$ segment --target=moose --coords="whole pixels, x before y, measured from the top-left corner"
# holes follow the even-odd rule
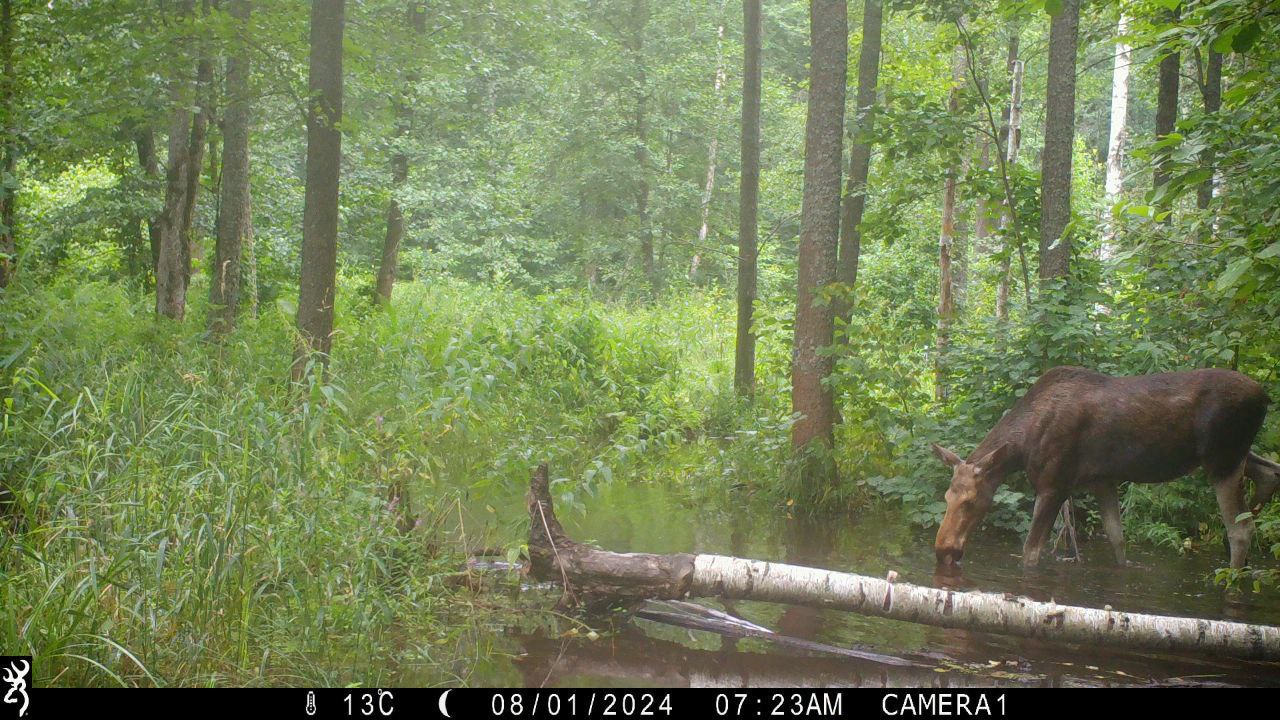
[[[1270,400],[1261,385],[1242,373],[1221,369],[1205,369],[1140,376],[1114,377],[1080,367],[1060,366],[1046,371],[1010,409],[966,459],[934,443],[933,452],[953,469],[944,516],[934,544],[939,572],[954,572],[963,556],[967,538],[989,510],[996,490],[1012,472],[1024,470],[1035,495],[1032,520],[1023,551],[1023,565],[1036,566],[1059,509],[1075,491],[1089,491],[1097,498],[1104,529],[1119,564],[1126,563],[1118,490],[1120,482],[1157,483],[1172,481],[1202,466],[1215,490],[1230,549],[1231,567],[1243,568],[1254,531],[1251,509],[1256,512],[1280,486],[1280,466],[1253,453],[1250,448],[1261,426]],[[1253,508],[1246,505],[1243,476],[1255,479]]]

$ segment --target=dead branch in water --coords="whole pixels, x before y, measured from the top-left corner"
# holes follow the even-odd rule
[[[756,600],[835,609],[940,627],[963,629],[1066,643],[1086,643],[1098,646],[1208,654],[1264,660],[1280,660],[1280,628],[1232,622],[1131,613],[1039,602],[1009,594],[955,591],[895,582],[895,573],[884,579],[785,564],[716,555],[619,553],[602,550],[570,540],[556,516],[550,495],[547,466],[543,464],[534,472],[527,502],[531,520],[529,546],[532,573],[539,578],[564,582],[567,600],[581,599],[596,607],[649,599],[679,599],[701,597]]]

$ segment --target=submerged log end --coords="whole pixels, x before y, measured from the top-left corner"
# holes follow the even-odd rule
[[[685,597],[689,589],[694,569],[693,555],[684,554],[660,555],[641,553],[617,553],[605,551],[577,542],[568,537],[555,513],[549,486],[549,471],[546,463],[542,463],[533,471],[527,502],[530,519],[529,551],[531,572],[538,579],[563,583],[566,601],[573,602],[581,596],[590,606],[653,598],[674,599]]]

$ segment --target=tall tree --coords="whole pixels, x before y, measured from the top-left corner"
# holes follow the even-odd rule
[[[16,166],[15,87],[16,81],[13,57],[14,27],[12,0],[0,0],[0,63],[3,67],[3,75],[0,79],[0,288],[8,287],[14,273],[16,257],[15,225],[16,211]]]
[[[343,108],[343,45],[345,0],[313,0],[311,10],[309,79],[310,101],[307,117],[307,144],[300,282],[297,321],[300,337],[291,374],[295,380],[301,379],[311,358],[317,355],[319,362],[327,366],[332,346],[335,296],[341,136],[340,126]]]
[[[196,247],[195,220],[201,183],[201,172],[204,162],[214,110],[214,61],[211,49],[211,39],[207,30],[203,26],[197,28],[195,43],[198,52],[195,91],[196,108],[192,120],[188,142],[187,161],[189,169],[185,176],[186,183],[182,198],[179,233],[183,249],[183,290],[184,298],[191,281],[192,261]],[[219,0],[201,0],[201,19],[208,19],[212,10],[217,6]]]
[[[380,265],[376,282],[376,296],[380,303],[388,303],[391,299],[398,262],[399,250],[404,234],[404,216],[397,194],[408,180],[409,167],[408,156],[403,144],[407,139],[412,127],[415,102],[413,98],[415,87],[421,78],[416,69],[404,74],[404,88],[393,101],[393,110],[396,117],[395,136],[397,143],[391,162],[392,195],[387,209],[386,228]],[[407,12],[409,25],[417,36],[423,36],[426,28],[426,6],[419,0],[411,0]]]
[[[945,355],[949,346],[951,325],[954,315],[953,255],[956,232],[957,185],[959,172],[954,163],[949,163],[944,182],[941,228],[938,241],[939,295],[934,363],[935,377],[935,399],[942,400],[945,396]],[[948,111],[953,117],[959,115],[960,103],[959,93],[963,82],[966,57],[964,47],[958,44],[953,51],[951,88],[949,92]],[[963,17],[958,23],[963,27]]]
[[[991,235],[991,226],[993,218],[993,201],[983,193],[975,199],[974,208],[974,248],[975,254],[989,254],[993,250],[989,246]],[[978,138],[978,167],[980,172],[987,173],[991,171],[991,138],[984,134]],[[968,278],[966,273],[965,281],[960,289],[959,296],[963,306],[968,294]]]
[[[184,52],[172,64],[168,85],[170,107],[169,112],[164,206],[157,220],[159,241],[156,256],[156,314],[178,320],[184,319],[191,258],[185,230],[187,219],[191,217],[188,202],[188,193],[193,184],[188,176],[199,173],[199,161],[191,157],[193,114],[190,109],[192,103],[193,79],[190,66],[185,63]],[[176,22],[190,23],[194,10],[194,0],[184,0],[177,8]]]
[[[1158,67],[1158,85],[1157,106],[1155,122],[1155,138],[1158,142],[1174,132],[1178,114],[1180,71],[1180,53],[1176,51],[1167,52],[1162,58]],[[1169,163],[1171,155],[1171,148],[1163,148],[1157,153],[1153,175],[1153,190],[1158,195],[1167,183],[1170,177]],[[1179,6],[1167,12],[1167,18],[1170,23],[1176,23],[1180,15]],[[1155,204],[1167,210],[1171,205],[1170,198],[1162,198]]]
[[[648,129],[648,105],[649,93],[647,73],[644,58],[646,29],[650,16],[649,0],[632,0],[630,17],[633,24],[632,30],[631,47],[635,70],[634,80],[635,104],[632,127],[637,178],[635,203],[640,243],[640,259],[644,276],[652,288],[657,285],[655,250],[650,215],[649,151],[647,143]]]
[[[834,405],[832,392],[825,381],[832,371],[832,356],[824,350],[833,343],[833,308],[823,295],[828,285],[835,279],[840,223],[842,141],[847,57],[847,8],[845,0],[810,0],[811,55],[806,124],[802,207],[797,266],[797,290],[792,371],[792,409],[802,417],[793,425],[792,439],[795,450],[803,450],[816,441],[830,447],[833,441]],[[830,467],[806,466],[805,484],[815,485],[830,477]]]
[[[716,62],[714,82],[714,93],[716,100],[716,105],[708,151],[707,172],[701,202],[701,220],[689,272],[689,280],[695,280],[700,265],[702,249],[708,236],[711,202],[714,191],[718,157],[720,120],[723,113],[725,73],[723,57],[723,45],[725,29],[724,12],[724,0],[721,0],[719,8],[716,47]]]
[[[737,289],[737,316],[734,381],[737,392],[750,396],[754,390],[755,366],[755,337],[752,327],[752,317],[757,285],[758,208],[760,171],[762,9],[760,0],[743,0],[744,30],[744,63],[741,120],[741,163]]]
[[[250,135],[252,120],[252,105],[250,96],[250,64],[247,40],[250,32],[251,0],[230,0],[229,12],[235,23],[237,42],[233,43],[226,62],[226,83],[227,103],[224,118],[222,164],[213,271],[210,286],[210,326],[214,335],[223,335],[234,328],[241,303],[242,261],[247,245],[251,248],[253,228],[251,210],[250,171]]]
[[[1220,110],[1222,98],[1222,70],[1223,54],[1209,49],[1207,63],[1202,72],[1201,91],[1204,112],[1206,116],[1213,116]],[[1216,157],[1214,144],[1208,143],[1201,155],[1201,167],[1209,170],[1210,174],[1197,188],[1197,209],[1206,210],[1213,198]],[[1200,55],[1196,54],[1199,62]]]
[[[1013,218],[1012,196],[1008,181],[1011,170],[1016,163],[1021,141],[1021,106],[1025,65],[1019,58],[1019,33],[1011,27],[1008,47],[1007,68],[1010,79],[1010,98],[1004,112],[1005,121],[1000,133],[1001,171],[1006,188],[1005,199],[1001,209],[999,228],[1007,246]],[[1011,261],[1010,248],[1006,247],[1000,265],[995,305],[995,314],[998,322],[1007,321],[1009,316],[1009,297],[1011,281]]]
[[[850,291],[856,285],[861,245],[861,225],[866,203],[871,151],[871,135],[874,123],[874,107],[877,93],[878,73],[882,42],[883,9],[881,0],[865,0],[862,24],[862,39],[859,52],[857,93],[855,114],[850,126],[850,143],[849,171],[842,207],[838,257],[837,280]],[[837,316],[846,326],[851,318],[852,305],[848,299],[843,298],[835,305]]]
[[[1070,237],[1064,233],[1070,220],[1071,208],[1072,154],[1074,140],[1076,63],[1078,46],[1079,0],[1063,0],[1050,25],[1048,73],[1045,110],[1044,148],[1042,154],[1041,187],[1040,252],[1039,274],[1042,280],[1064,277],[1068,274],[1071,247]]]
[[[1126,140],[1130,67],[1132,60],[1132,49],[1125,38],[1128,26],[1128,17],[1122,12],[1117,23],[1116,33],[1117,38],[1113,63],[1108,151],[1106,162],[1105,196],[1108,208],[1104,241],[1101,246],[1103,259],[1111,257],[1116,228],[1110,217],[1109,207],[1117,200],[1122,189],[1124,144]]]
[[[157,155],[155,141],[155,131],[150,127],[138,127],[133,131],[134,141],[137,153],[139,166],[147,180],[158,181],[161,175],[159,161]],[[150,249],[150,270],[153,277],[158,265],[161,233],[160,218],[155,216],[145,218]]]

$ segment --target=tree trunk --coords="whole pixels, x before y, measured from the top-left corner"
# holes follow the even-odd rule
[[[1052,17],[1050,28],[1047,93],[1045,111],[1044,149],[1042,155],[1041,189],[1040,250],[1039,274],[1042,281],[1067,277],[1071,250],[1071,240],[1064,232],[1070,220],[1071,208],[1072,156],[1074,138],[1076,61],[1079,17],[1079,0],[1064,0],[1059,13]]]
[[[856,284],[861,248],[861,223],[865,209],[871,150],[871,134],[874,124],[874,114],[882,40],[883,7],[881,0],[865,0],[858,68],[858,84],[855,115],[850,126],[850,147],[849,172],[841,210],[841,220],[837,267],[837,281],[843,285],[846,293],[851,293]],[[851,319],[852,297],[843,297],[835,305],[836,316],[846,328]],[[842,333],[840,342],[847,342],[847,334]]]
[[[840,221],[842,140],[847,58],[847,8],[845,0],[810,0],[811,59],[806,128],[802,212],[798,253],[797,304],[795,319],[792,373],[792,409],[801,415],[792,430],[793,449],[801,451],[815,441],[830,447],[833,443],[834,402],[831,389],[824,382],[833,369],[832,356],[822,351],[833,343],[833,307],[822,297],[828,285],[835,279]],[[828,462],[821,468],[806,467],[805,484],[814,488],[831,476]]]
[[[160,176],[160,169],[155,147],[155,140],[154,131],[149,127],[136,130],[134,134],[134,140],[137,151],[139,165],[143,172],[149,179],[158,180]],[[145,218],[148,230],[148,238],[150,249],[150,272],[154,275],[158,266],[161,228],[159,217]]]
[[[1202,87],[1202,97],[1205,116],[1215,116],[1221,107],[1223,54],[1210,50]],[[1209,144],[1201,153],[1201,167],[1209,169],[1212,174],[1197,187],[1197,209],[1207,210],[1214,194],[1215,149]]]
[[[709,214],[714,191],[719,141],[719,130],[724,103],[723,87],[725,80],[725,70],[723,60],[723,44],[725,28],[724,17],[724,0],[720,4],[719,22],[717,31],[716,52],[716,65],[714,81],[714,93],[716,100],[716,109],[713,120],[711,137],[709,145],[706,179],[701,200],[701,221],[689,272],[689,281],[695,280],[700,266],[702,250],[708,235],[709,227]]]
[[[376,298],[382,304],[390,303],[397,270],[399,249],[404,235],[404,221],[403,212],[397,194],[408,180],[408,156],[402,145],[407,142],[412,125],[415,87],[420,78],[416,71],[405,74],[406,90],[392,102],[396,120],[396,140],[399,144],[392,158],[391,165],[392,194],[387,211],[387,224],[380,265],[376,281]],[[415,33],[420,36],[426,32],[426,7],[418,0],[413,0],[408,7],[408,21]]]
[[[210,329],[215,336],[225,335],[234,328],[241,304],[242,264],[246,241],[253,234],[250,181],[250,137],[252,108],[249,96],[250,62],[246,44],[242,41],[233,45],[226,64],[227,105],[224,118],[222,165],[219,191],[220,197],[212,278],[210,285]],[[237,35],[244,40],[250,35],[251,0],[231,0],[229,10],[236,23]]]
[[[643,273],[651,289],[657,286],[655,254],[653,238],[649,215],[650,187],[648,177],[649,160],[647,142],[647,101],[648,97],[647,76],[644,60],[645,30],[649,19],[648,0],[632,0],[632,19],[635,24],[632,49],[636,71],[635,87],[636,99],[633,129],[635,147],[634,152],[637,168],[636,209],[640,242],[640,257]]]
[[[753,395],[755,379],[755,336],[752,329],[752,316],[757,287],[758,210],[760,163],[761,86],[761,57],[762,35],[761,0],[744,0],[744,65],[741,120],[741,164],[737,290],[737,316],[734,384],[737,392],[744,395]]]
[[[170,115],[168,125],[165,196],[164,206],[157,220],[159,241],[156,256],[156,314],[181,321],[185,314],[186,297],[190,271],[190,253],[186,242],[185,223],[189,217],[187,193],[190,187],[189,175],[199,172],[199,164],[191,156],[192,113],[189,109],[192,103],[192,75],[178,63],[169,82]],[[194,0],[184,0],[178,10],[179,18],[189,22],[194,10]]]
[[[197,110],[193,117],[189,140],[188,169],[182,207],[180,235],[183,248],[184,295],[190,284],[193,258],[196,253],[196,240],[194,225],[209,126],[213,115],[214,69],[208,38],[202,36],[199,41],[199,51],[195,87]],[[212,0],[202,0],[202,16],[207,18],[212,8],[216,3]]]
[[[1005,124],[1001,133],[1001,147],[997,149],[1004,154],[1003,173],[1008,174],[1016,164],[1021,138],[1021,101],[1024,73],[1024,62],[1018,59],[1019,39],[1017,32],[1012,30],[1009,41],[1007,67],[1010,77],[1010,100],[1005,112]],[[1000,265],[995,307],[995,313],[998,323],[1007,322],[1009,315],[1009,296],[1011,280],[1011,259],[1008,244],[1013,214],[1012,197],[1007,196],[1002,206],[999,227],[1006,249]]]
[[[1113,64],[1109,139],[1106,163],[1105,197],[1104,240],[1100,247],[1103,260],[1108,259],[1114,254],[1114,244],[1116,228],[1109,209],[1117,200],[1122,190],[1124,145],[1127,135],[1127,120],[1130,67],[1132,60],[1132,49],[1123,38],[1127,31],[1129,19],[1122,11],[1118,21],[1116,32],[1117,38]]]
[[[935,386],[935,400],[941,401],[946,397],[944,357],[949,346],[950,328],[954,315],[952,252],[955,238],[956,214],[957,169],[953,166],[948,169],[944,183],[941,228],[939,238],[939,294],[937,328],[934,362]],[[965,53],[963,46],[958,45],[953,49],[952,68],[952,85],[949,93],[948,112],[953,116],[959,116],[959,90],[964,81]]]
[[[556,517],[550,494],[547,466],[543,463],[533,475],[527,505],[530,516],[529,558],[534,577],[563,584],[568,602],[581,601],[598,608],[652,598],[671,599],[710,597],[783,603],[851,612],[934,626],[1033,638],[1044,641],[1170,652],[1189,652],[1264,660],[1280,660],[1280,628],[1223,621],[1162,616],[1044,603],[1005,593],[964,592],[896,582],[896,572],[883,579],[800,566],[716,555],[616,553],[600,550],[570,540]]]
[[[984,195],[976,200],[974,206],[974,254],[989,254],[994,250],[990,246],[992,217],[993,207],[990,198]],[[991,170],[991,139],[984,134],[980,140],[978,155],[978,164],[981,172],[985,174]],[[968,280],[966,277],[965,288],[962,297],[962,302],[967,299],[968,291]]]
[[[337,241],[343,86],[342,52],[345,0],[313,0],[311,11],[309,85],[311,100],[307,120],[308,133],[300,285],[297,319],[300,336],[291,374],[296,381],[301,379],[312,356],[327,368],[331,349],[334,317]]]
[[[1180,71],[1180,54],[1175,51],[1164,56],[1159,65],[1157,107],[1155,122],[1155,138],[1158,142],[1174,132],[1178,114]],[[1157,151],[1153,176],[1153,190],[1158,196],[1169,181],[1171,149],[1165,148]],[[1171,221],[1171,201],[1167,198],[1158,198],[1154,205],[1169,213],[1164,219],[1166,223]],[[1176,22],[1180,11],[1176,8],[1168,13],[1169,22]]]
[[[0,63],[3,67],[3,75],[0,79],[0,288],[6,288],[12,280],[16,267],[16,156],[15,139],[17,135],[15,97],[15,71],[13,59],[14,27],[12,0],[0,0]]]

